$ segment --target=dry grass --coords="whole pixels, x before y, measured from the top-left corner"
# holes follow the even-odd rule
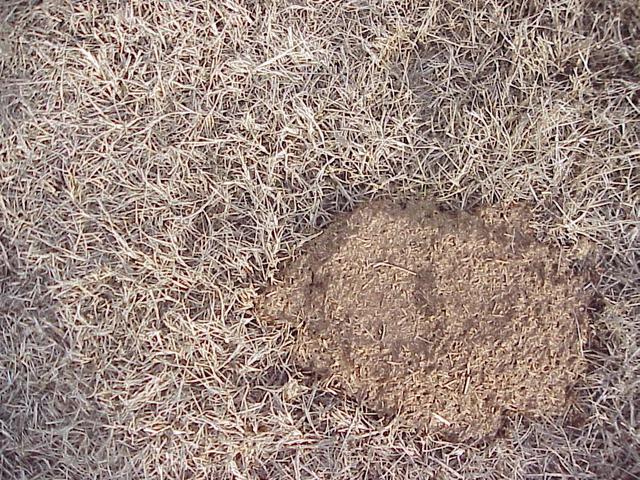
[[[0,471],[2,478],[372,478],[639,478],[640,333],[640,305],[640,11],[635,1],[590,2],[579,0],[512,2],[459,0],[403,1],[142,1],[4,0],[1,9],[0,72]],[[305,386],[287,354],[292,332],[271,330],[252,315],[253,302],[287,259],[336,213],[373,198],[431,194],[446,208],[458,209],[480,204],[526,202],[534,212],[540,237],[565,246],[587,238],[599,244],[598,277],[589,287],[601,294],[603,309],[595,320],[599,338],[587,351],[592,367],[579,394],[588,402],[577,423],[554,419],[534,424],[515,418],[499,442],[456,445],[417,435],[409,424],[381,419],[320,384]]]

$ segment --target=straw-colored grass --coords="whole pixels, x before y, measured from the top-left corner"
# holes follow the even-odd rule
[[[638,478],[640,474],[640,268],[640,12],[635,0],[594,1],[352,0],[205,0],[2,1],[0,15],[0,478],[227,478],[231,479],[524,478]],[[273,282],[279,268],[337,212],[374,198],[432,195],[444,208],[457,209],[483,204],[525,203],[532,210],[540,239],[563,246],[589,239],[599,247],[591,288],[601,297],[602,308],[593,321],[598,334],[586,352],[592,367],[579,392],[583,411],[534,423],[514,416],[499,441],[451,444],[420,434],[399,419],[382,419],[319,383],[304,382],[288,354],[293,332],[272,329],[255,318],[252,306],[261,289]]]

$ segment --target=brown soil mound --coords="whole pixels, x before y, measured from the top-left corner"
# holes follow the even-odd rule
[[[527,230],[523,211],[513,211],[507,221],[494,210],[486,209],[473,214],[445,214],[415,203],[404,207],[387,203],[375,203],[343,217],[330,226],[284,274],[284,283],[265,297],[261,310],[271,318],[302,325],[296,349],[299,364],[323,375],[331,375],[351,395],[382,412],[398,412],[433,430],[457,437],[495,433],[504,412],[510,410],[533,415],[560,414],[567,403],[568,390],[583,370],[582,347],[585,331],[587,297],[581,287],[585,281],[574,275],[560,251],[535,241]]]

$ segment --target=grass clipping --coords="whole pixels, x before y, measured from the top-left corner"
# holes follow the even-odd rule
[[[284,274],[284,283],[266,296],[263,313],[274,319],[301,326],[295,353],[300,366],[335,381],[350,395],[379,412],[403,414],[428,429],[454,438],[495,434],[508,410],[534,416],[562,414],[570,396],[570,388],[584,371],[583,349],[588,299],[582,288],[586,281],[572,272],[570,262],[550,246],[537,242],[527,230],[524,211],[514,209],[507,220],[492,208],[473,213],[442,213],[423,204],[398,205],[378,202],[347,215],[332,224]]]

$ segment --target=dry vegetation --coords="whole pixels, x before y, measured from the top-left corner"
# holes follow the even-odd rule
[[[227,478],[231,479],[474,478],[639,478],[640,328],[637,321],[640,307],[640,11],[635,0],[529,2],[453,0],[130,1],[4,0],[0,5],[0,470],[1,478]],[[587,286],[601,298],[597,337],[588,347],[589,373],[579,394],[586,403],[579,426],[554,417],[532,423],[515,416],[502,439],[492,442],[447,443],[419,434],[401,419],[383,419],[320,383],[306,385],[290,359],[291,332],[262,324],[253,313],[254,302],[282,266],[334,214],[376,197],[420,196],[430,194],[445,208],[457,210],[477,205],[524,203],[531,209],[538,237],[552,244],[569,245],[586,238],[598,244],[599,281]]]

